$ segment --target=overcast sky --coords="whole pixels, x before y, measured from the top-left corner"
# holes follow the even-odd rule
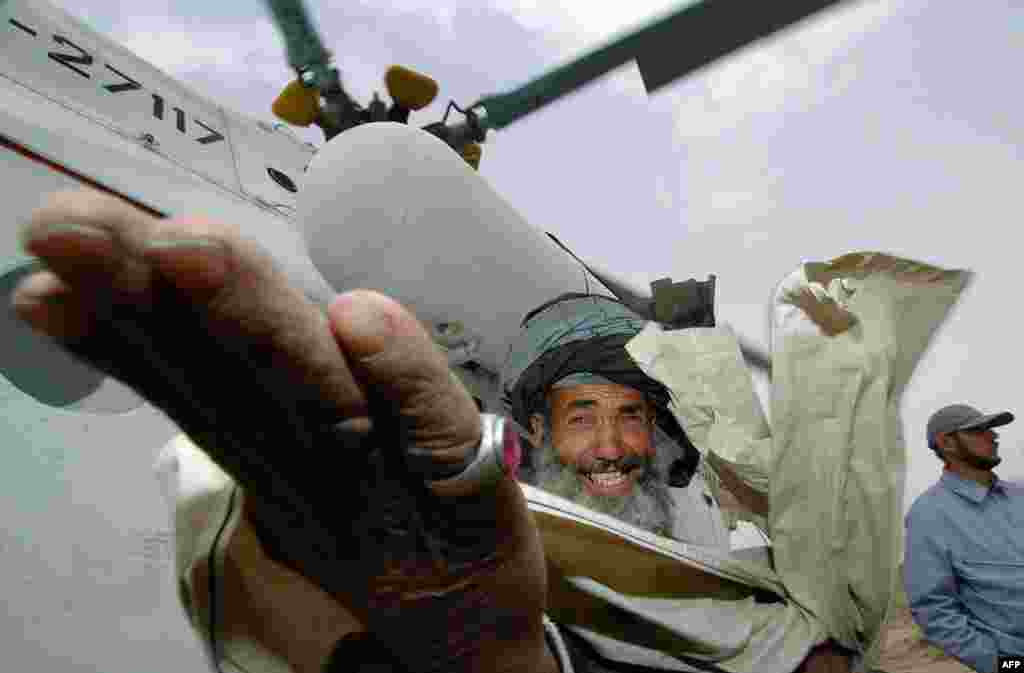
[[[492,136],[483,153],[482,174],[535,225],[555,233],[579,255],[645,288],[655,278],[719,277],[718,316],[752,340],[767,345],[766,304],[773,285],[803,260],[828,259],[854,250],[881,250],[978,273],[976,282],[926,356],[904,400],[909,462],[907,504],[937,478],[940,465],[923,444],[924,425],[932,410],[961,401],[986,409],[1022,412],[1018,339],[1021,250],[1019,235],[1022,143],[1020,63],[1024,61],[1024,9],[1014,0],[976,0],[970,3],[921,0],[868,0],[854,3],[647,97],[634,65]],[[588,46],[675,4],[664,0],[532,2],[528,0],[399,0],[370,4],[350,1],[310,5],[351,93],[363,101],[382,84],[385,68],[395,62],[423,71],[441,83],[439,100],[412,121],[422,124],[438,120],[449,98],[464,104],[517,85]],[[270,120],[269,103],[290,77],[282,47],[260,0],[65,0],[59,4],[213,100],[253,116]],[[1024,477],[1024,422],[1004,431],[1002,477]]]

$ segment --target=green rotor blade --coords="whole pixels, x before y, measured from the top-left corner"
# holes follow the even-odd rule
[[[488,128],[499,129],[601,77],[621,65],[636,60],[648,94],[734,51],[844,0],[704,0],[690,3],[637,29],[618,36],[578,58],[556,68],[512,91],[483,98],[477,104],[486,110],[485,124]]]
[[[760,39],[767,37],[839,2],[839,0],[788,0],[777,2],[748,2],[741,0],[717,0],[705,2],[689,11],[675,14],[660,22],[641,47],[637,57],[638,66],[647,92],[651,93],[668,84]]]
[[[307,69],[313,66],[324,66],[328,60],[328,55],[322,43],[302,0],[265,0],[270,10],[276,25],[285,40],[288,61],[290,66],[297,70]]]

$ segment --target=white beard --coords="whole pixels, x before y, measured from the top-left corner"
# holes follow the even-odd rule
[[[672,529],[674,504],[668,489],[666,473],[653,461],[649,461],[641,468],[643,472],[631,494],[626,496],[614,496],[591,494],[585,490],[583,480],[587,478],[580,474],[575,467],[562,462],[553,446],[547,441],[537,450],[532,485],[583,506],[611,516],[647,531],[662,535],[669,536]]]

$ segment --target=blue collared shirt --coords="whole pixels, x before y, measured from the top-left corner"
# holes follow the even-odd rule
[[[972,668],[983,673],[996,670],[996,655],[1024,655],[1024,486],[996,479],[991,488],[962,478],[947,470],[941,479],[916,500],[906,517],[907,528],[904,579],[909,604],[915,620],[922,628],[927,639]]]

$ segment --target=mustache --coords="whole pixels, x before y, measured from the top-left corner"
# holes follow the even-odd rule
[[[646,457],[634,454],[631,454],[615,459],[593,458],[584,465],[580,465],[580,472],[587,473],[598,471],[607,471],[614,469],[620,472],[625,473],[637,468],[647,466],[649,461]]]

